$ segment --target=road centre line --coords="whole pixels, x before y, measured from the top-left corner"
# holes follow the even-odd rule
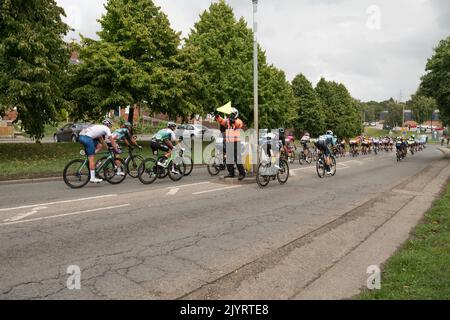
[[[4,208],[0,209],[0,213],[5,211],[21,209],[37,207],[46,206],[50,205],[67,203],[83,201],[92,200],[110,197],[115,197],[119,195],[117,194],[111,194],[107,195],[98,196],[83,198],[67,200],[45,203],[30,205],[16,207]]]
[[[195,195],[198,195],[208,193],[214,192],[221,191],[229,189],[242,187],[242,185],[235,185],[237,186],[232,186],[220,188],[213,189],[205,191],[197,192],[191,194]]]
[[[86,210],[73,212],[64,214],[49,216],[36,218],[32,219],[16,221],[12,222],[0,223],[0,226],[3,226],[16,224],[28,222],[32,222],[36,221],[52,219],[62,217],[77,215],[88,213],[101,211],[114,209],[126,207],[130,206],[130,204],[125,204],[121,205],[113,206]]]

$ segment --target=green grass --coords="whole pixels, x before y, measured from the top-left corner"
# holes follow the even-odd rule
[[[367,300],[375,299],[392,300],[433,300],[450,299],[450,184],[445,194],[426,215],[424,222],[416,228],[413,236],[399,252],[390,258],[383,270],[381,282],[381,289],[363,293],[359,298]]]
[[[364,134],[369,136],[376,137],[385,136],[389,135],[389,130],[383,130],[374,128],[370,128],[366,127],[364,132],[366,133]]]
[[[29,143],[23,144],[11,143],[2,143],[0,146],[0,180],[7,180],[48,177],[61,176],[65,165],[71,160],[83,157],[79,153],[82,147],[79,143],[57,143],[41,144]],[[143,146],[141,154],[145,157],[151,157],[151,151],[148,140],[139,144]],[[203,142],[204,149],[210,142]],[[123,150],[128,151],[125,147]]]

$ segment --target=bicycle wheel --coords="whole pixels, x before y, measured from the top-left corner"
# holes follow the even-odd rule
[[[168,167],[163,167],[159,165],[157,165],[157,171],[156,169],[157,178],[159,179],[163,179],[167,177],[168,175],[168,171],[169,171]],[[166,163],[164,162],[168,159],[164,156],[163,156],[158,159],[159,164],[160,163]]]
[[[98,170],[104,163],[108,158],[109,157],[105,156],[96,161],[95,165],[96,171],[96,175],[100,178],[104,180],[105,180],[105,178],[103,170]]]
[[[257,183],[260,187],[264,187],[268,185],[270,181],[270,175],[268,175],[268,171],[270,170],[269,165],[268,163],[264,162],[263,162],[259,164],[257,171],[256,179]]]
[[[145,159],[141,156],[137,155],[130,156],[132,157],[127,158],[126,163],[127,173],[130,177],[134,178],[138,178],[138,169],[140,165],[144,160]]]
[[[321,157],[317,159],[316,164],[316,171],[319,177],[319,178],[323,178],[325,175],[325,170],[324,159]]]
[[[208,172],[211,176],[215,176],[219,174],[220,170],[220,163],[218,158],[216,157],[212,157],[209,162],[207,166],[207,170]]]
[[[331,156],[331,166],[332,176],[335,176],[337,169],[336,162],[336,158],[333,156]]]
[[[303,165],[305,160],[305,156],[302,150],[299,155],[299,164],[302,165]]]
[[[293,164],[294,163],[296,158],[295,152],[296,151],[292,150],[291,151],[288,155],[288,157],[289,163]]]
[[[313,160],[313,156],[311,152],[309,151],[307,155],[305,160],[307,164],[311,164]]]
[[[193,169],[193,161],[191,157],[186,155],[183,155],[183,161],[186,167],[186,171],[184,175],[187,176],[189,176],[191,173]]]
[[[280,169],[277,174],[277,178],[280,184],[284,184],[288,181],[289,175],[289,166],[287,162],[283,159],[281,160],[280,161]]]
[[[73,189],[83,188],[90,180],[90,171],[88,166],[88,162],[86,160],[76,159],[78,160],[73,160],[68,163],[64,169],[63,174],[63,178],[66,185]]]
[[[179,181],[185,175],[186,169],[186,165],[183,160],[182,158],[181,161],[170,162],[167,170],[168,172],[169,178],[173,181]]]
[[[113,184],[113,185],[122,183],[126,177],[127,173],[126,172],[126,168],[123,159],[118,159],[118,158],[114,160],[110,159],[108,160],[104,167],[104,172],[105,180],[111,184]],[[116,162],[119,161],[120,163],[118,168]]]
[[[157,178],[157,167],[155,159],[151,158],[147,158],[149,159],[144,159],[139,166],[138,171],[138,177],[141,182],[146,185],[149,184],[153,183]]]

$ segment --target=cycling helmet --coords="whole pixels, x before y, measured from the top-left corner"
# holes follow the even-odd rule
[[[129,122],[125,122],[123,125],[125,126],[123,127],[130,128],[132,127],[132,124]]]
[[[230,118],[237,119],[239,116],[239,112],[236,108],[232,108],[231,111]]]
[[[167,127],[169,128],[173,128],[171,127],[175,128],[176,127],[176,123],[174,122],[168,122]]]
[[[284,134],[285,133],[285,129],[283,128],[279,128],[278,131],[280,134]]]
[[[325,133],[328,135],[329,135],[333,136],[333,134],[334,136],[333,131],[329,130]]]
[[[112,121],[109,119],[104,119],[102,123],[104,125],[110,127],[112,127]]]

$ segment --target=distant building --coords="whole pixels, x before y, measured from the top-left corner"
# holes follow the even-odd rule
[[[387,111],[382,111],[379,116],[379,120],[382,121],[384,121],[386,118],[389,112],[386,110]]]
[[[435,110],[432,115],[432,120],[435,121],[439,121],[440,119],[440,112],[439,110]]]
[[[414,120],[414,116],[411,110],[404,110],[404,120],[405,122],[409,121],[413,121]]]

